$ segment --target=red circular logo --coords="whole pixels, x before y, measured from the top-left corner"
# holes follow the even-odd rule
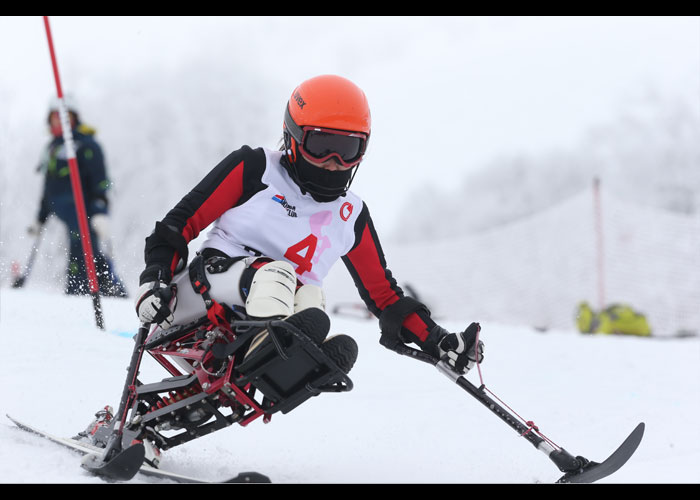
[[[348,202],[344,202],[340,209],[340,216],[342,220],[347,221],[351,215],[353,210],[353,205]]]

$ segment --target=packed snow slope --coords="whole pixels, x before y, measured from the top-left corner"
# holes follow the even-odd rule
[[[318,395],[286,415],[274,415],[269,425],[256,420],[247,427],[233,426],[165,452],[161,468],[217,481],[254,469],[270,476],[275,483],[554,483],[561,475],[553,463],[474,399],[429,365],[396,355],[378,344],[377,321],[332,316],[332,333],[349,333],[359,342],[359,359],[350,374],[355,386],[351,393]],[[481,325],[487,354],[480,372],[487,387],[527,420],[533,420],[544,434],[571,453],[599,461],[607,457],[639,422],[646,422],[646,434],[638,450],[625,467],[602,483],[700,483],[700,431],[695,417],[700,413],[700,341],[582,335],[570,330],[539,332],[529,327],[506,326],[488,322]],[[0,331],[6,351],[0,370],[0,483],[101,483],[79,466],[80,457],[71,451],[15,428],[3,415],[8,414],[58,435],[70,436],[86,427],[96,411],[107,403],[117,407],[137,325],[131,300],[102,299],[107,330],[96,329],[90,300],[29,288],[0,290]],[[152,383],[168,375],[147,355],[140,380]],[[443,319],[440,323],[454,331],[465,327],[462,321]],[[164,482],[138,475],[131,481],[137,483]],[[479,373],[474,369],[467,378],[479,384]]]

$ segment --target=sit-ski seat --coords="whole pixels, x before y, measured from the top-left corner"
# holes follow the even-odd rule
[[[353,385],[347,374],[357,358],[357,346],[353,339],[345,335],[338,335],[325,340],[330,328],[330,319],[320,308],[308,308],[283,320],[266,321],[266,329],[257,334],[243,360],[236,366],[242,376],[234,382],[240,387],[249,383],[256,387],[271,404],[270,411],[287,413],[311,397],[324,392],[344,392],[352,389]]]

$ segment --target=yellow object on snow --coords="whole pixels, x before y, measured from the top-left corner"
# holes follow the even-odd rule
[[[586,301],[579,303],[576,318],[578,329],[583,333],[621,334],[626,335],[647,336],[651,336],[651,329],[646,317],[642,314],[634,310],[631,306],[624,304],[613,304],[607,307],[599,313],[595,312]]]

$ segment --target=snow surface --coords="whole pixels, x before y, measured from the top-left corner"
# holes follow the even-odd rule
[[[161,468],[216,481],[250,470],[264,472],[276,483],[554,483],[561,475],[550,460],[433,367],[392,353],[379,345],[377,321],[332,316],[332,333],[349,333],[357,340],[361,354],[351,373],[355,389],[344,394],[322,394],[286,415],[276,414],[268,425],[257,419],[247,427],[233,426],[165,452]],[[607,457],[639,422],[646,422],[646,434],[638,450],[625,467],[601,483],[700,483],[700,431],[696,422],[700,409],[700,339],[663,340],[583,335],[566,330],[539,332],[529,327],[506,326],[488,322],[481,325],[487,354],[480,372],[487,387],[527,420],[533,420],[544,434],[571,453],[599,461]],[[102,299],[107,331],[96,328],[90,300],[37,290],[3,288],[0,292],[0,331],[7,351],[0,369],[0,443],[0,483],[101,483],[79,466],[79,455],[14,427],[4,413],[58,435],[69,436],[86,427],[96,411],[106,404],[117,406],[132,348],[136,322],[131,300]],[[147,356],[141,370],[141,380],[153,383],[168,375]],[[464,323],[445,319],[440,324],[454,331],[465,327]],[[166,482],[137,475],[133,483]],[[474,369],[467,378],[479,384],[479,373]]]
[[[532,215],[530,198],[550,202],[550,193],[573,194],[572,182],[602,171],[605,187],[615,180],[627,187],[630,175],[667,192],[680,177],[690,199],[696,200],[697,170],[679,168],[696,164],[697,68],[697,17],[503,18],[363,18],[360,38],[356,18],[319,23],[317,18],[201,18],[51,17],[64,87],[79,97],[86,123],[97,126],[113,181],[113,226],[117,268],[131,293],[143,261],[143,239],[157,221],[225,155],[244,144],[273,147],[280,137],[280,113],[292,87],[311,75],[335,71],[361,84],[374,104],[372,149],[352,187],[369,203],[394,275],[417,286],[447,329],[460,330],[471,319],[482,320],[486,357],[482,372],[488,387],[561,446],[594,460],[604,459],[641,420],[647,424],[646,436],[632,460],[605,483],[700,483],[700,341],[591,337],[552,328],[570,321],[574,301],[592,297],[562,279],[562,270],[593,250],[590,244],[575,254],[567,247],[557,254],[534,250],[555,248],[543,237],[525,251],[522,242],[532,240],[534,219],[504,229],[495,227],[510,211]],[[333,331],[352,334],[360,346],[360,357],[351,374],[356,387],[348,394],[325,394],[270,422],[223,430],[165,453],[163,468],[214,480],[257,469],[279,483],[553,483],[560,475],[552,462],[432,367],[393,354],[379,345],[377,321],[333,317]],[[104,299],[107,332],[95,328],[90,301],[61,295],[65,261],[64,228],[51,219],[29,286],[20,291],[0,287],[0,333],[8,350],[0,369],[0,483],[101,483],[80,468],[78,455],[15,428],[2,414],[8,413],[55,434],[69,436],[84,428],[101,406],[118,403],[136,324],[132,301]],[[35,214],[42,181],[33,168],[45,140],[46,99],[54,94],[41,17],[0,17],[0,37],[6,34],[21,51],[0,51],[6,71],[0,81],[0,234],[0,280],[7,288],[13,260],[23,264],[34,240],[23,233]],[[433,228],[458,232],[432,215],[450,206],[443,199],[458,204],[450,220],[466,220],[466,212],[490,231],[443,243],[469,258],[468,281],[459,273],[428,280],[443,263],[424,258],[424,271],[416,263],[429,243],[391,242],[390,233],[419,212]],[[669,271],[640,287],[624,280],[625,289],[646,312],[665,303],[694,302],[680,273],[696,267],[683,261],[677,274]],[[306,22],[324,42],[302,58],[280,58],[281,41]],[[342,267],[334,269],[328,288],[329,303],[358,299]],[[558,278],[534,287],[531,275],[544,267],[524,260],[532,253],[542,262],[554,261]],[[652,120],[633,120],[648,92],[663,98]],[[652,231],[670,244],[695,246],[694,231],[660,234],[666,220]],[[430,123],[407,149],[405,123]],[[535,303],[547,314],[565,314],[561,323],[534,321]],[[414,186],[434,189],[432,209],[411,193]],[[154,364],[141,371],[150,383],[167,375]],[[510,324],[517,312],[519,324],[550,325],[548,333]],[[574,285],[594,288],[592,267]],[[492,165],[502,156],[516,159],[505,171]],[[523,282],[530,301],[509,299],[504,290],[520,295]],[[627,127],[595,129],[618,116]],[[441,174],[415,163],[415,158],[430,158]],[[657,253],[643,263],[663,274]],[[560,211],[537,215],[565,220]],[[605,269],[610,273],[622,267],[612,260]],[[650,219],[645,211],[640,228],[647,230]],[[159,482],[139,475],[132,482]],[[549,182],[535,191],[544,173]],[[437,281],[441,296],[428,287]],[[550,231],[562,242],[562,230]],[[513,244],[514,231],[524,236]]]

